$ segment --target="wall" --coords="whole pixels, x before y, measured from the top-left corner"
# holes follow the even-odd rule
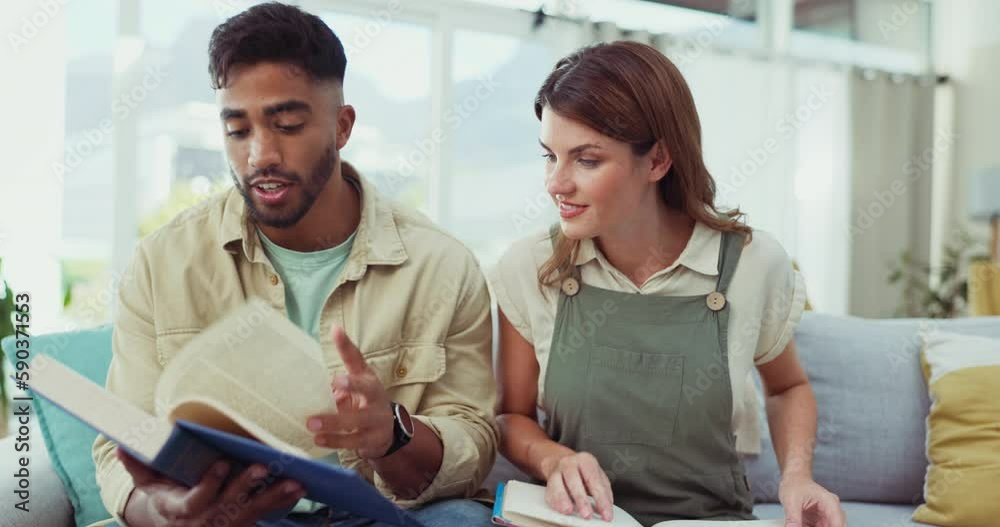
[[[990,166],[1000,166],[1000,66],[1000,3],[992,0],[962,0],[937,3],[934,30],[935,53],[934,58],[938,70],[949,74],[953,81],[955,98],[954,111],[954,124],[957,141],[951,154],[950,194],[944,205],[947,222],[944,233],[946,242],[956,227],[969,228],[973,234],[985,241],[988,234],[984,223],[969,223],[965,205],[969,191],[968,178],[973,171]]]

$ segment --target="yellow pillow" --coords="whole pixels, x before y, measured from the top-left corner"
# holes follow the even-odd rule
[[[913,521],[950,527],[996,527],[1000,521],[1000,502],[997,498],[997,486],[1000,481],[1000,339],[935,332],[924,333],[924,345],[921,355],[924,376],[928,384],[932,405],[928,419],[927,454],[930,463],[924,485],[924,503],[913,513]]]

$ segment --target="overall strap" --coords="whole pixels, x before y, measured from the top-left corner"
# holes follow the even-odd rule
[[[571,273],[569,277],[563,279],[558,285],[563,294],[573,297],[580,291],[582,279],[581,273],[575,262],[571,262]],[[557,236],[561,230],[560,224],[557,222],[552,225],[549,230],[553,250],[555,252]]]
[[[745,237],[744,233],[727,231],[722,233],[722,238],[720,244],[719,259],[718,266],[719,276],[716,288],[718,292],[725,294],[730,284],[741,255],[743,249]]]

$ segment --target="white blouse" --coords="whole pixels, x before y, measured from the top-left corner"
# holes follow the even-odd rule
[[[761,427],[757,418],[758,404],[751,367],[769,362],[782,353],[791,338],[803,312],[806,297],[804,281],[777,240],[766,231],[754,230],[751,243],[744,247],[726,296],[731,310],[728,329],[729,365],[733,397],[733,426],[737,439],[737,450],[742,453],[759,453],[761,444]],[[487,273],[490,289],[500,309],[522,336],[533,345],[540,369],[537,404],[542,408],[545,375],[557,308],[559,291],[557,285],[538,288],[537,271],[553,252],[548,231],[527,237],[515,243]],[[708,294],[715,290],[718,278],[718,259],[722,233],[698,222],[685,248],[674,263],[650,276],[639,288],[621,272],[613,267],[590,239],[582,241],[576,261],[584,284],[627,293],[672,296]]]

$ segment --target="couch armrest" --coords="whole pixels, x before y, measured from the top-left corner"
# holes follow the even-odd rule
[[[0,525],[7,527],[34,527],[38,526],[71,527],[74,523],[74,511],[61,482],[52,466],[40,432],[35,427],[31,432],[27,453],[15,450],[17,444],[15,434],[0,440]],[[21,500],[13,491],[18,490],[19,480],[13,476],[21,469],[19,461],[22,457],[28,457],[28,501],[24,506],[28,511],[23,511],[15,507]]]

